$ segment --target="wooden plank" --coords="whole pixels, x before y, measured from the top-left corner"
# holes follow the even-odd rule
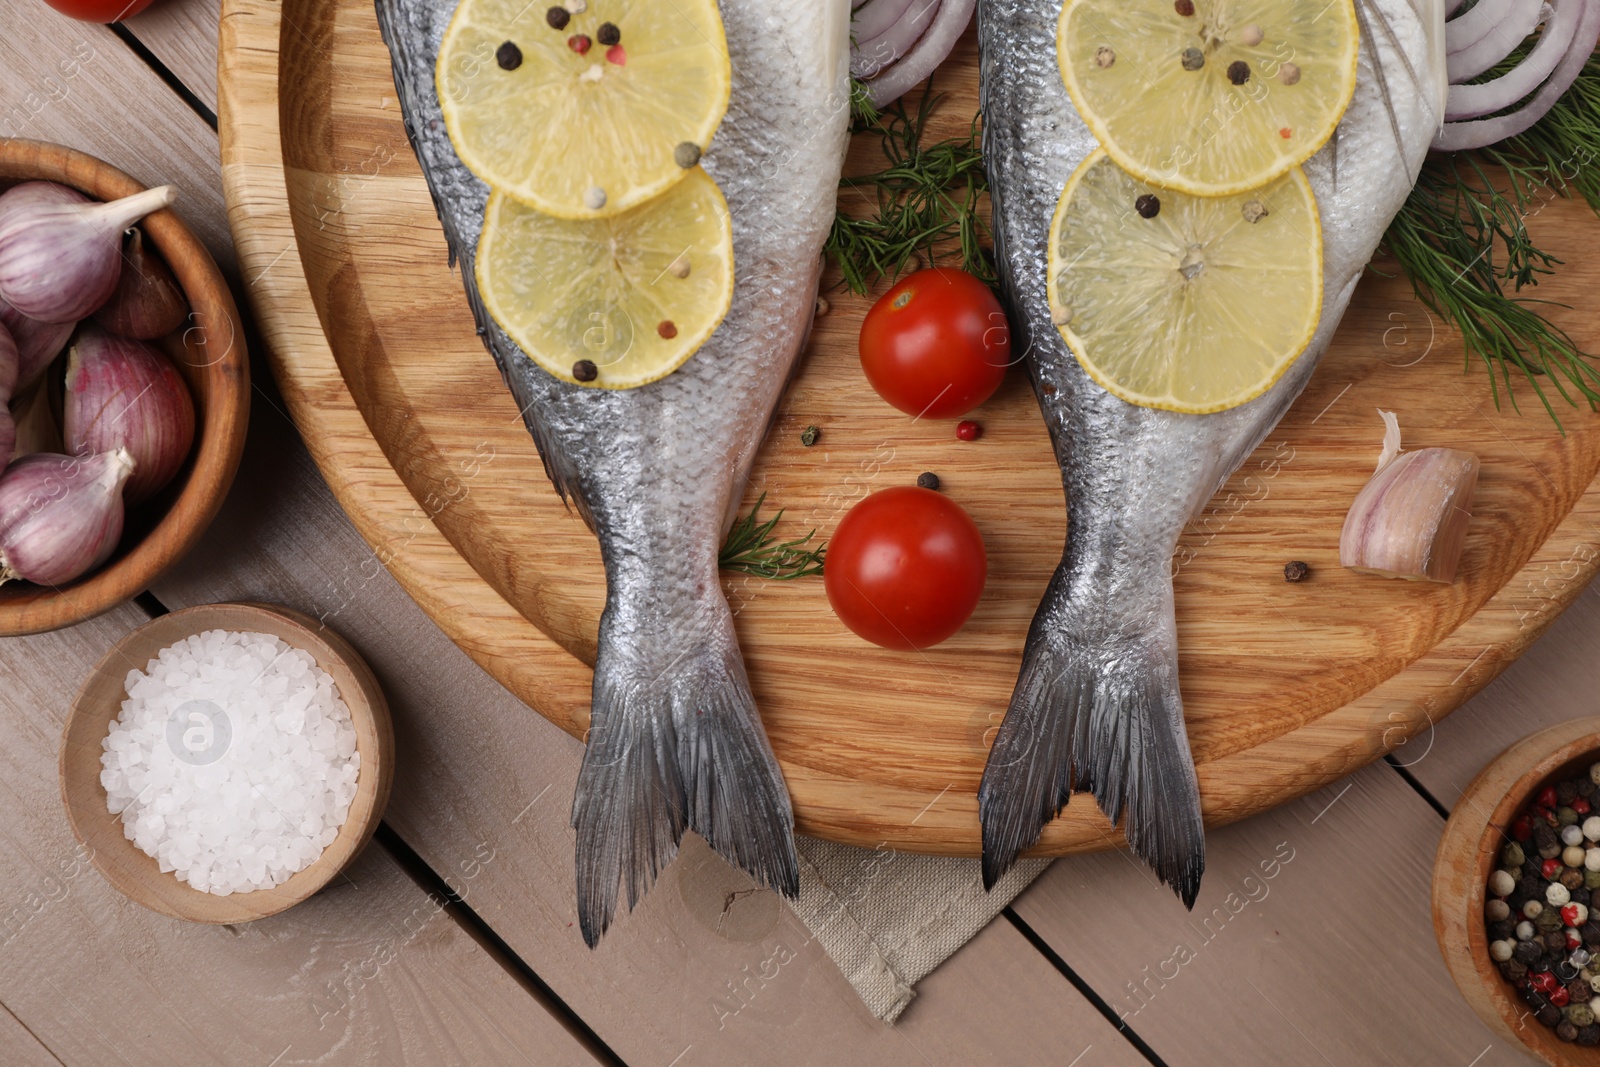
[[[256,599],[285,604],[324,620],[359,649],[382,681],[391,704],[401,758],[387,821],[614,1051],[630,1062],[685,1064],[824,1061],[906,1064],[969,1062],[985,1049],[1005,1062],[1030,1062],[1037,1050],[1095,1047],[1087,1063],[1141,1062],[1110,1025],[1007,924],[994,924],[930,979],[895,1028],[877,1022],[792,912],[692,838],[635,914],[623,918],[594,953],[584,947],[576,927],[568,809],[581,747],[483,673],[411,602],[344,517],[284,418],[258,404],[239,480],[208,542],[152,590],[170,607],[220,600]],[[800,1043],[775,1050],[773,1033],[794,1034]]]
[[[9,1010],[0,1005],[0,1049],[4,1049],[7,1063],[20,1067],[58,1067],[61,1063]]]
[[[162,0],[141,14],[124,21],[124,25],[183,82],[185,86],[214,112],[217,108],[217,40],[221,0]]]
[[[1594,650],[1600,643],[1600,585],[1591,585],[1522,658],[1450,718],[1411,740],[1394,755],[1445,808],[1451,809],[1467,784],[1495,756],[1517,740],[1556,722],[1595,713]],[[1523,610],[1537,612],[1551,597],[1569,593],[1575,584],[1581,586],[1586,577],[1571,564],[1555,563],[1530,575],[1516,589]],[[1591,543],[1574,549],[1576,553],[1600,554],[1600,529],[1590,530]]]
[[[1442,820],[1391,768],[1376,765],[1290,805],[1209,834],[1206,880],[1192,914],[1126,853],[1059,860],[1013,904],[1016,910],[1171,1067],[1315,1064],[1411,1065],[1527,1062],[1480,1022],[1457,993],[1438,958],[1430,918],[1429,878]]]
[[[9,684],[0,690],[0,727],[8,741],[0,754],[0,884],[6,886],[0,918],[0,1000],[64,1062],[149,1064],[194,1063],[444,1062],[593,1064],[595,1059],[447,914],[381,848],[371,847],[330,888],[279,916],[240,926],[205,926],[167,918],[120,897],[96,872],[69,829],[59,796],[57,760],[62,724],[84,668],[147,616],[130,605],[72,629],[5,642],[0,651]]]
[[[59,142],[103,158],[147,185],[174,184],[179,193],[175,209],[204,242],[226,274],[237,269],[225,221],[215,134],[158,76],[106,27],[68,19],[39,3],[25,18],[10,18],[0,40],[0,68],[8,72],[0,97],[0,135]]]

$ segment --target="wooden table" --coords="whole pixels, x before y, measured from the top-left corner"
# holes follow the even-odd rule
[[[701,846],[689,846],[642,905],[590,953],[575,928],[568,808],[580,746],[513,698],[454,647],[392,581],[341,513],[284,414],[269,378],[258,370],[249,444],[234,492],[202,547],[137,603],[55,634],[0,642],[0,1008],[0,1064],[627,1064],[637,1067],[768,1064],[1345,1065],[1490,1065],[1531,1062],[1481,1025],[1452,988],[1434,946],[1426,890],[1443,818],[1477,768],[1512,741],[1548,723],[1594,712],[1585,680],[1600,631],[1600,590],[1588,591],[1533,650],[1463,709],[1383,762],[1277,811],[1211,834],[1206,886],[1192,915],[1122,853],[1062,860],[928,980],[896,1026],[876,1022],[799,922],[767,894],[734,894],[750,883]],[[400,756],[397,785],[380,835],[346,877],[292,912],[243,927],[198,927],[163,918],[118,897],[77,852],[57,794],[56,746],[69,699],[93,660],[149,614],[197,603],[248,597],[323,616],[367,656],[393,702]],[[32,0],[5,0],[0,46],[0,134],[58,141],[107,159],[149,184],[171,180],[183,191],[179,206],[244,296],[256,279],[239,277],[224,215],[215,127],[218,0],[170,0],[118,27],[73,23]],[[1535,596],[1564,580],[1554,568]]]

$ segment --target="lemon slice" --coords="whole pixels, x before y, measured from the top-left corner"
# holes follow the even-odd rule
[[[1240,405],[1268,390],[1312,339],[1320,316],[1322,293],[1322,241],[1315,197],[1298,167],[1259,191],[1231,196],[1201,198],[1139,182],[1100,150],[1090,155],[1068,181],[1054,217],[1049,239],[1048,284],[1053,321],[1087,373],[1106,390],[1132,404],[1195,414],[1211,413]]]
[[[1069,95],[1093,133],[1119,165],[1141,179],[1200,196],[1232,194],[1260,187],[1307,160],[1331,137],[1354,91],[1360,34],[1351,0],[1067,0],[1058,23],[1058,60]]]
[[[561,219],[537,211],[499,192],[490,195],[476,266],[478,289],[489,313],[536,364],[564,381],[620,390],[650,383],[678,369],[711,336],[731,305],[734,278],[731,228],[726,203],[716,184],[698,169],[657,199],[620,215],[594,220]]]
[[[486,183],[549,214],[571,219],[617,215],[665,192],[693,167],[727,111],[732,78],[717,0],[592,0],[579,15],[537,0],[462,0],[444,35],[436,67],[436,86],[447,130],[462,162]]]

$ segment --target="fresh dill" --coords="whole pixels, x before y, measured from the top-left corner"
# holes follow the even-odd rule
[[[1467,360],[1482,359],[1498,407],[1502,389],[1516,408],[1513,371],[1526,380],[1557,426],[1561,425],[1548,393],[1552,390],[1570,404],[1600,405],[1600,374],[1571,336],[1537,309],[1544,302],[1516,294],[1554,272],[1561,260],[1537,246],[1526,224],[1551,198],[1578,193],[1600,214],[1600,172],[1594,165],[1600,152],[1600,60],[1591,58],[1573,86],[1544,117],[1526,131],[1485,149],[1429,158],[1407,201],[1391,225],[1384,241],[1427,308],[1461,332]],[[1526,45],[1484,77],[1502,74],[1525,54]]]
[[[766,496],[764,492],[748,513],[735,522],[719,554],[719,567],[726,570],[735,570],[758,577],[780,580],[788,580],[821,574],[827,547],[825,543],[806,548],[816,531],[812,530],[804,536],[790,541],[778,542],[774,532],[783,515],[782,509],[763,523],[757,518]]]
[[[985,245],[989,232],[978,211],[987,187],[976,116],[967,135],[924,145],[923,138],[929,117],[941,98],[930,89],[913,113],[901,100],[881,112],[874,110],[858,83],[852,83],[853,133],[877,133],[887,166],[875,172],[847,177],[841,181],[840,205],[825,250],[841,268],[843,285],[862,296],[879,277],[897,278],[919,254],[932,264],[938,252],[950,247],[962,268],[992,284],[995,274]],[[849,212],[865,198],[874,210],[859,217]]]

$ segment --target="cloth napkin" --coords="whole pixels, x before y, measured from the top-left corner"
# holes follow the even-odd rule
[[[797,843],[801,868],[800,896],[792,907],[877,1018],[892,1023],[915,996],[914,985],[980,931],[1051,863],[1049,859],[1020,859],[988,893],[983,889],[979,859],[900,853],[886,847],[874,850],[803,837]]]

